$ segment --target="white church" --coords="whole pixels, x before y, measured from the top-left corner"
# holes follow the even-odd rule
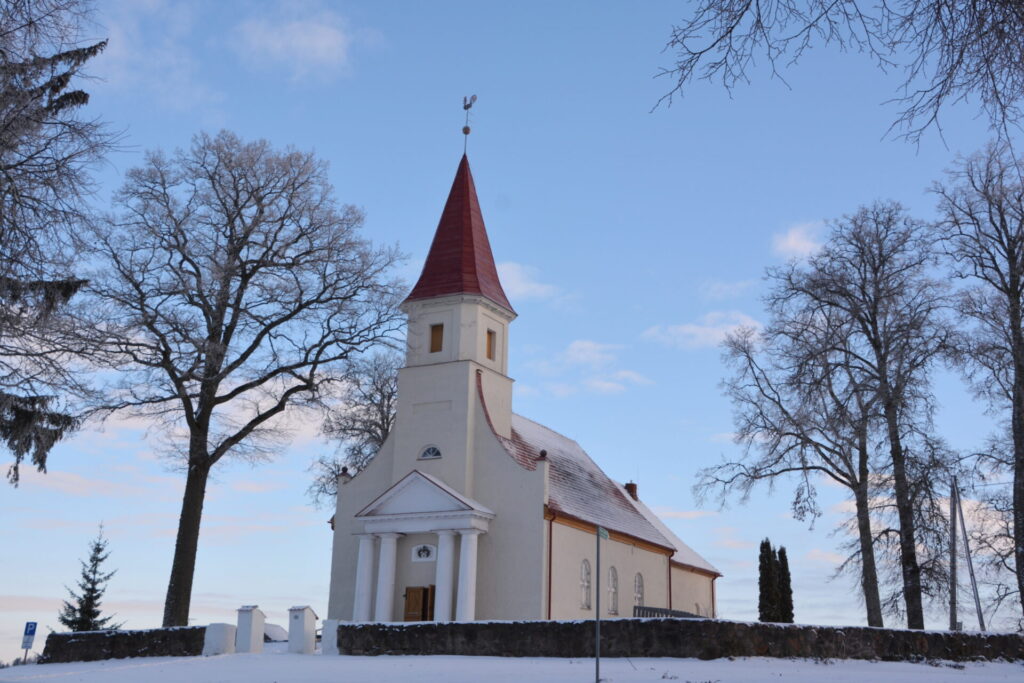
[[[716,616],[715,580],[721,573],[671,532],[638,497],[636,484],[612,482],[575,441],[512,411],[513,380],[508,376],[510,326],[516,315],[499,281],[468,161],[463,155],[421,275],[402,307],[408,318],[406,362],[399,375],[397,416],[392,432],[371,463],[354,477],[339,480],[335,519],[328,619],[361,621],[467,621],[487,619],[594,619],[596,603],[595,535],[599,526],[607,530],[610,538],[601,542],[600,618],[630,617],[636,604]]]

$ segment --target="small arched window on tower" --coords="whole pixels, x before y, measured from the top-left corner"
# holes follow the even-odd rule
[[[618,615],[618,578],[616,568],[613,566],[609,568],[608,577],[608,614]]]
[[[636,606],[644,606],[644,583],[642,573],[638,573],[635,575],[634,586],[634,602]]]
[[[420,455],[420,459],[436,459],[441,457],[441,451],[435,446],[428,446],[424,448]]]
[[[591,607],[591,568],[588,560],[584,559],[581,564],[580,575],[580,581],[581,599],[580,603],[581,609],[589,610]]]

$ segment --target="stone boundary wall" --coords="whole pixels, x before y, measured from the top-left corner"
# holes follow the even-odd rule
[[[206,626],[138,630],[123,630],[51,633],[47,637],[43,653],[38,663],[49,663],[79,661],[90,661],[134,657],[161,656],[197,656],[202,655]]]
[[[668,657],[710,659],[729,657],[758,657],[891,660],[1024,660],[1024,636],[1009,633],[991,634],[901,630],[863,627],[830,627],[749,623],[707,619],[620,619],[601,622],[602,657]],[[579,658],[594,656],[594,621],[534,621],[510,622],[388,624],[339,624],[337,636],[340,654],[356,655],[446,655]]]

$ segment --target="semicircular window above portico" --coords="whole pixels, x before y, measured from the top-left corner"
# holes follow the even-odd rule
[[[420,455],[420,459],[433,459],[440,458],[442,455],[441,451],[435,446],[428,446],[422,450]]]

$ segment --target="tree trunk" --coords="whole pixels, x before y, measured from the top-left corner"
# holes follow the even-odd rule
[[[163,627],[186,626],[188,622],[189,611],[202,511],[209,472],[209,465],[204,462],[205,454],[197,458],[190,458],[171,572],[166,597],[163,623]]]
[[[1024,330],[1022,330],[1022,313],[1019,301],[1012,296],[1009,301],[1009,316],[1013,370],[1013,380],[1011,402],[1011,430],[1013,445],[1013,482],[1012,486],[1013,516],[1014,565],[1022,613],[1024,613]]]
[[[882,599],[879,595],[879,572],[874,560],[874,538],[871,532],[871,520],[868,496],[868,484],[866,431],[862,429],[860,442],[858,446],[859,463],[858,480],[853,492],[857,507],[857,531],[860,538],[860,585],[864,595],[864,606],[867,610],[867,625],[882,628]]]
[[[907,627],[911,629],[923,629],[924,625],[920,569],[916,554],[915,528],[913,508],[906,470],[906,463],[899,430],[897,409],[890,391],[885,386],[884,411],[893,469],[895,501],[899,518],[900,553],[903,588],[907,617]]]

